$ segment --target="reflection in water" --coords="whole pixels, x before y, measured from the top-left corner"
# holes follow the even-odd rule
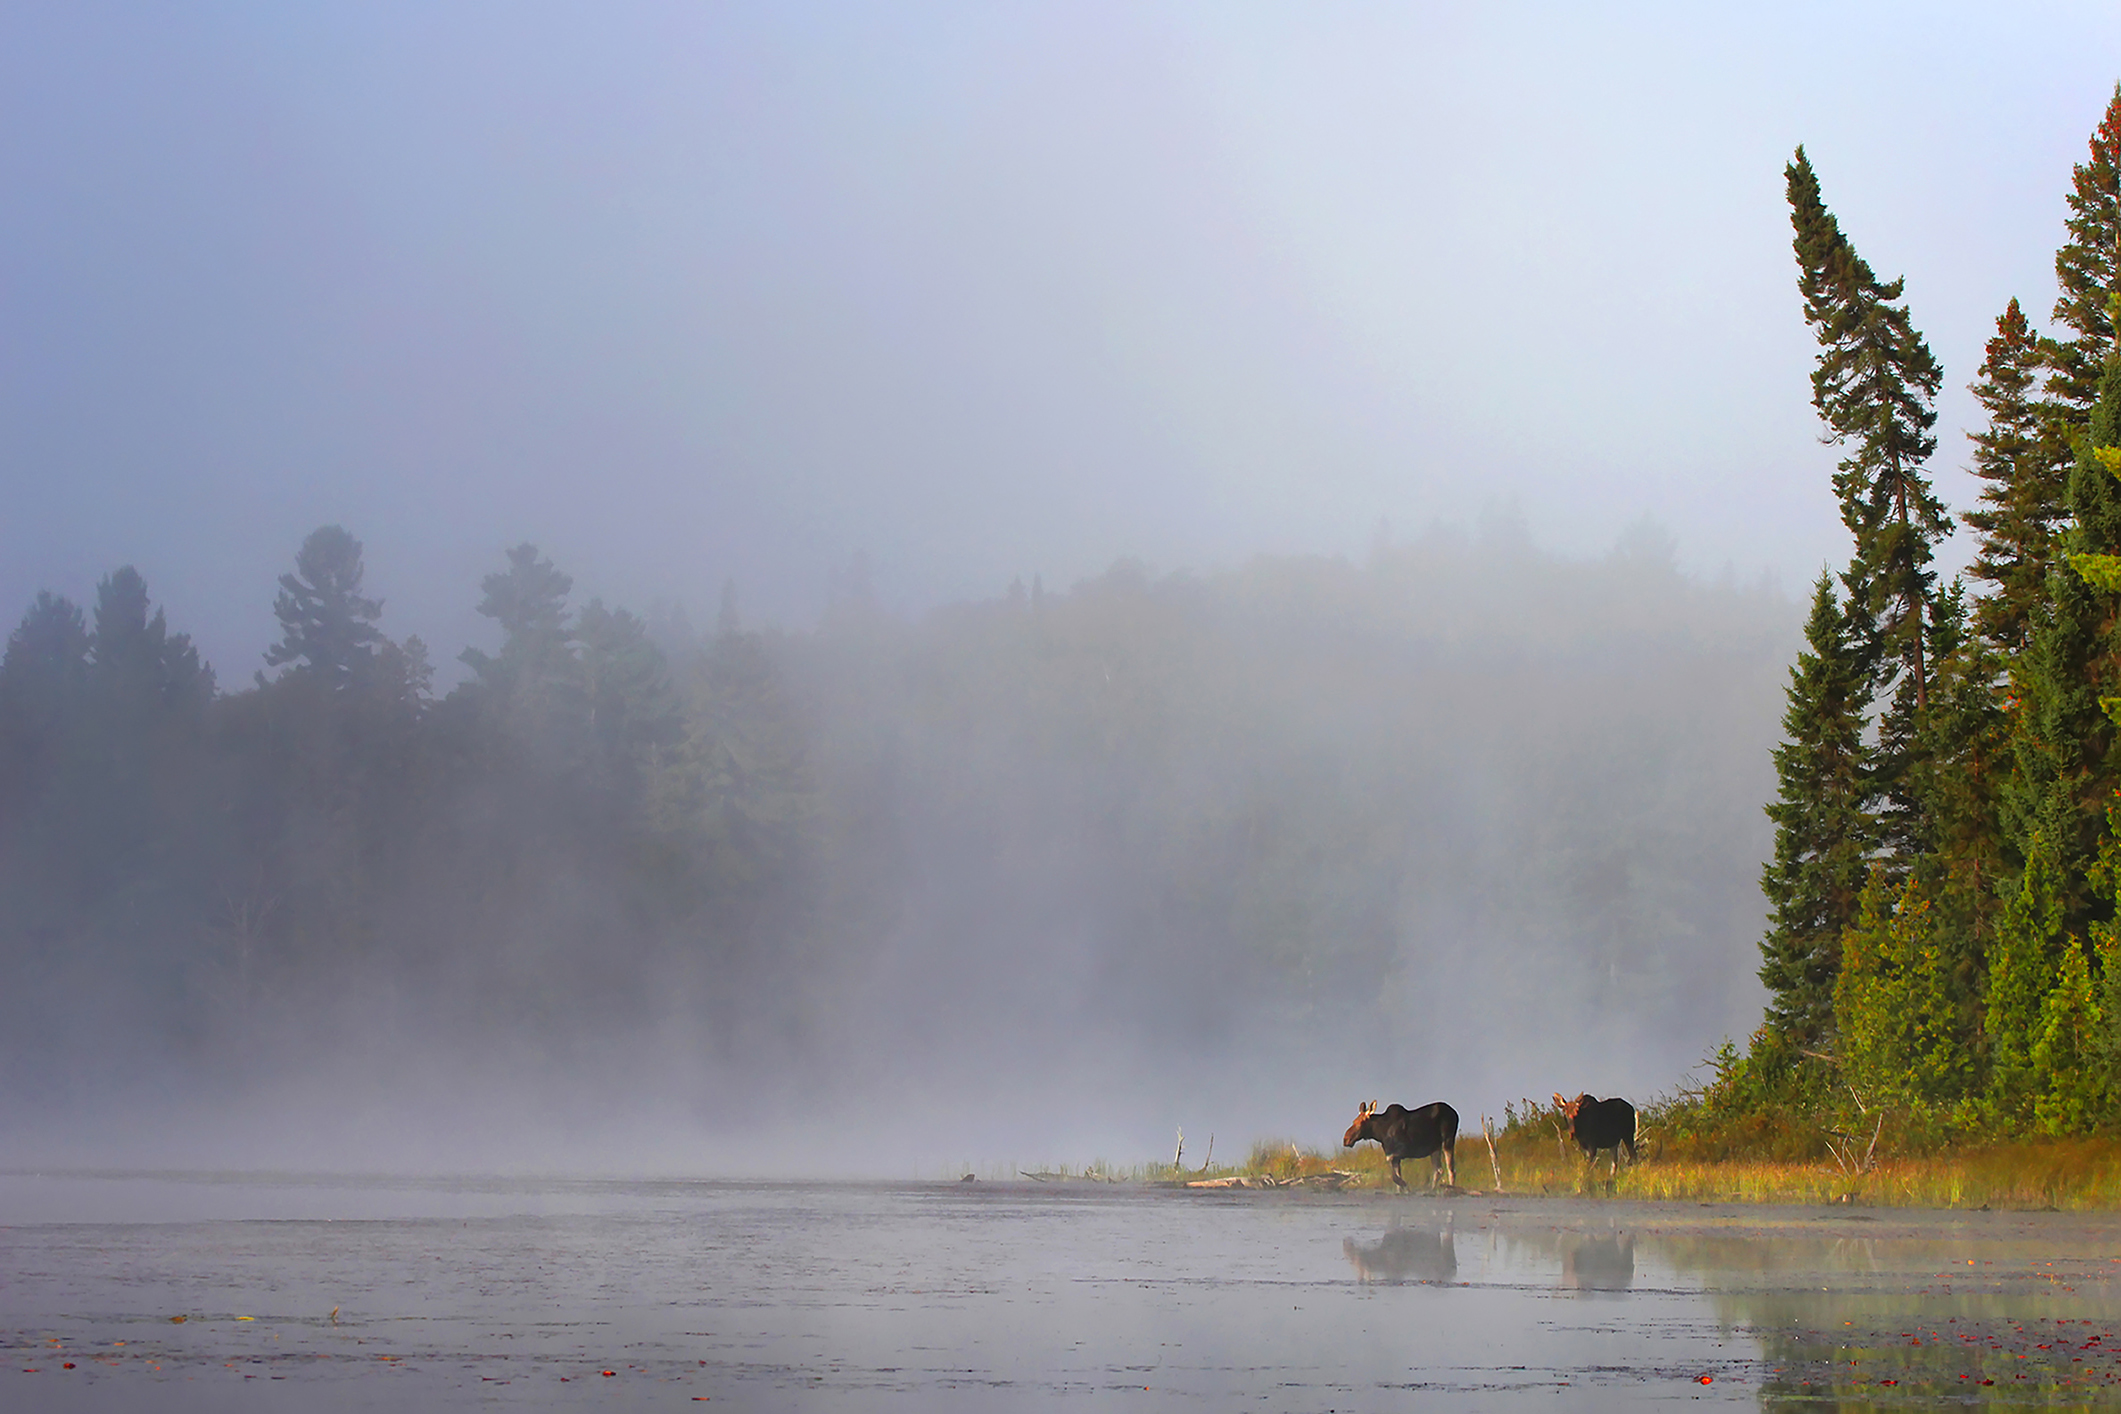
[[[1499,1242],[1499,1252],[1491,1255],[1488,1272],[1542,1285],[1552,1279],[1562,1291],[1591,1292],[1621,1292],[1633,1289],[1637,1270],[1637,1234],[1607,1225],[1576,1227],[1558,1225],[1528,1230],[1498,1223],[1490,1242]],[[1644,1238],[1645,1256],[1653,1256],[1659,1248],[1655,1236]]]
[[[1457,1266],[1453,1234],[1449,1228],[1434,1231],[1396,1227],[1385,1232],[1376,1243],[1362,1244],[1351,1238],[1343,1240],[1343,1252],[1356,1269],[1358,1280],[1365,1283],[1437,1282],[1454,1280]]]
[[[106,1180],[0,1174],[0,1393],[79,1379],[67,1408],[222,1409],[246,1378],[291,1380],[288,1408],[668,1407],[882,1410],[1044,1410],[1124,1393],[1143,1414],[1248,1407],[1396,1414],[1409,1408],[1601,1411],[1667,1404],[1803,1411],[1974,1403],[2121,1408],[2121,1214],[1936,1213],[1631,1203],[1500,1196],[1419,1201],[1378,1193],[1207,1192],[1118,1185],[645,1183],[622,1181],[131,1178],[120,1195],[91,1192]],[[554,1271],[592,1272],[596,1279],[554,1285]]]
[[[1913,1404],[1939,1400],[2055,1404],[2077,1407],[2110,1403],[2121,1376],[2121,1354],[2112,1338],[2116,1263],[2097,1240],[2065,1248],[2030,1219],[1998,1217],[1978,1225],[1952,1215],[1900,1218],[1908,1230],[1874,1238],[1789,1232],[1737,1237],[1690,1234],[1655,1244],[1656,1257],[1701,1280],[1726,1327],[1757,1338],[1767,1371],[1759,1392],[1763,1408],[1875,1407],[1880,1401]]]
[[[1561,1283],[1563,1287],[1581,1290],[1616,1291],[1632,1288],[1635,1272],[1634,1240],[1630,1234],[1620,1233],[1584,1237],[1565,1243],[1562,1253]]]

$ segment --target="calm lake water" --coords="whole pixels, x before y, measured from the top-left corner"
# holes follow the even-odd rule
[[[1687,1404],[1917,1406],[1945,1401],[2121,1405],[2121,1220],[2107,1216],[1637,1204],[1616,1201],[1169,1190],[1084,1184],[845,1184],[0,1174],[0,1408],[15,1410],[396,1410],[480,1406],[790,1409],[1123,1407],[1128,1409],[1397,1410],[1424,1404],[1489,1409]]]

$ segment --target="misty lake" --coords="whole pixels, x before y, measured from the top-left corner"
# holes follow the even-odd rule
[[[2121,1403],[2121,1217],[2100,1215],[1792,1209],[1533,1198],[1396,1198],[1376,1193],[1206,1192],[1095,1184],[863,1184],[14,1173],[0,1176],[0,1407],[30,1410],[405,1409],[480,1405],[666,1409],[707,1401],[745,1409],[1120,1407],[1383,1411],[1426,1401],[1484,1408],[1619,1408],[1656,1400],[1734,1404]]]

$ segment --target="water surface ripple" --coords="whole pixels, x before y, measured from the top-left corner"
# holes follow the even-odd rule
[[[1561,1199],[1191,1191],[1099,1184],[819,1184],[14,1173],[0,1177],[0,1408],[61,1410],[393,1410],[477,1405],[665,1409],[708,1401],[742,1409],[1031,1408],[1092,1401],[1135,1408],[1368,1411],[1431,1403],[1480,1408],[1622,1408],[1653,1402],[1872,1407],[1938,1403],[2121,1404],[2121,1223],[2112,1216],[1792,1209]]]

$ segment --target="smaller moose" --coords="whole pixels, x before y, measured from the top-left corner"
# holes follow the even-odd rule
[[[1616,1179],[1621,1150],[1625,1147],[1630,1163],[1637,1161],[1637,1116],[1633,1106],[1622,1098],[1599,1100],[1585,1093],[1570,1101],[1557,1093],[1553,1097],[1555,1105],[1570,1121],[1571,1133],[1591,1166],[1595,1168],[1597,1154],[1603,1150],[1612,1150],[1613,1175]]]
[[[1440,1177],[1447,1186],[1455,1187],[1455,1142],[1460,1118],[1449,1104],[1435,1101],[1412,1111],[1396,1103],[1380,1111],[1375,1101],[1362,1103],[1356,1118],[1344,1135],[1343,1146],[1350,1149],[1363,1140],[1378,1141],[1389,1162],[1392,1178],[1399,1192],[1409,1191],[1400,1168],[1402,1159],[1432,1157],[1432,1191]]]

